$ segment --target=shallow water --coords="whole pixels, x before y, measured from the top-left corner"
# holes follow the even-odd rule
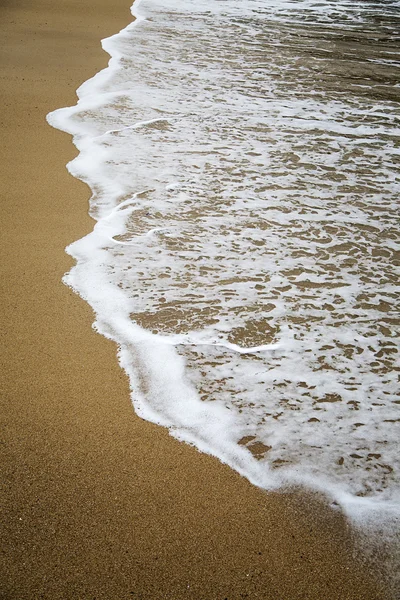
[[[398,446],[399,432],[399,229],[400,1],[377,2],[234,0],[177,1],[143,0],[134,8],[140,19],[104,44],[113,57],[110,68],[79,88],[79,105],[49,115],[51,124],[73,133],[81,155],[69,166],[72,173],[92,187],[91,213],[98,222],[93,233],[68,248],[78,264],[65,279],[96,309],[98,330],[119,343],[121,363],[131,378],[133,404],[140,415],[169,427],[173,435],[219,457],[258,485],[268,488],[299,482],[327,492],[352,515],[397,513],[399,503]]]

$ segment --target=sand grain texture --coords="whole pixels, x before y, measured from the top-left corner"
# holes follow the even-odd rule
[[[1,158],[1,374],[3,437],[1,447],[3,471],[2,520],[3,557],[0,580],[0,597],[8,600],[43,599],[216,599],[260,598],[265,599],[375,599],[387,597],[367,569],[353,559],[352,535],[343,518],[312,498],[262,493],[218,461],[170,438],[167,432],[136,417],[130,403],[127,378],[117,365],[115,346],[90,330],[93,317],[87,305],[60,282],[63,274],[72,265],[63,247],[91,230],[93,224],[87,215],[88,189],[69,175],[64,166],[76,154],[68,136],[49,127],[44,120],[49,111],[75,102],[75,89],[108,62],[101,50],[99,40],[119,30],[129,22],[129,0],[14,0],[0,0]]]

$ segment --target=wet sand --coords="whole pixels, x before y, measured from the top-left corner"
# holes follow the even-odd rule
[[[3,558],[0,579],[0,597],[8,599],[173,599],[322,599],[374,599],[390,597],[377,582],[372,570],[355,558],[353,535],[344,518],[314,498],[297,494],[265,494],[218,461],[172,439],[165,430],[136,418],[130,402],[127,378],[118,366],[115,346],[91,330],[93,317],[87,305],[60,282],[71,263],[63,247],[91,230],[93,224],[87,215],[88,189],[69,175],[64,166],[76,154],[68,135],[49,128],[44,117],[52,109],[74,103],[76,87],[106,64],[107,56],[101,52],[99,40],[126,25],[129,19],[129,0],[63,0],[0,0],[1,135],[2,256],[1,263],[1,384],[3,435],[1,447],[3,471],[2,520]]]

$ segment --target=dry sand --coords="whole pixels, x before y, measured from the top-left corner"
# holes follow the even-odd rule
[[[343,517],[309,496],[266,494],[214,459],[170,438],[167,432],[136,417],[131,406],[126,376],[117,365],[115,346],[91,330],[92,314],[88,306],[60,282],[70,263],[63,247],[91,230],[93,224],[87,215],[88,188],[68,175],[64,165],[75,155],[69,136],[49,128],[44,117],[52,109],[74,103],[76,87],[106,64],[107,57],[100,49],[99,40],[123,27],[130,19],[128,0],[0,0],[1,146],[1,195],[2,201],[1,246],[2,417],[4,433],[1,446],[3,471],[2,520],[3,555],[0,596],[7,599],[178,599],[182,598],[205,599],[375,599],[387,597],[374,580],[370,569],[355,559],[352,534]]]

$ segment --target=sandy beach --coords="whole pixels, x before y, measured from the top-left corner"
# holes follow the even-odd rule
[[[1,317],[2,323],[1,384],[3,435],[1,447],[3,472],[2,517],[3,560],[0,581],[0,597],[9,600],[40,599],[206,599],[382,599],[390,597],[374,571],[355,550],[354,535],[343,516],[314,497],[303,494],[266,494],[217,460],[171,438],[167,431],[140,419],[133,413],[127,378],[117,365],[116,346],[91,330],[93,316],[88,306],[60,281],[72,263],[63,248],[91,230],[94,222],[87,215],[89,188],[69,175],[64,165],[76,155],[69,136],[51,128],[44,119],[49,111],[75,103],[77,87],[107,64],[108,57],[101,49],[99,40],[118,31],[130,21],[129,0],[62,0],[0,0],[1,42],[1,190],[2,202]]]

